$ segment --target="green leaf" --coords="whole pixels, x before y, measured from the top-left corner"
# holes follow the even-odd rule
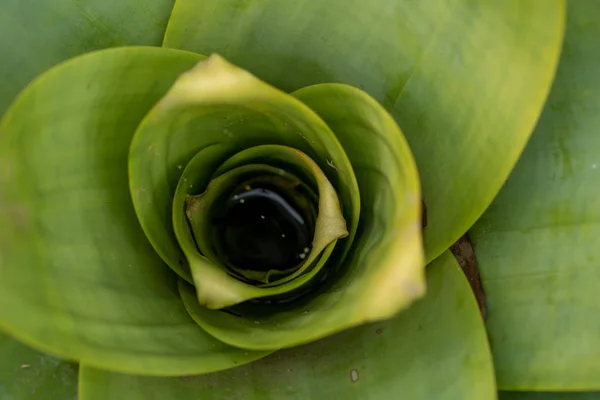
[[[480,268],[489,311],[488,326],[500,387],[509,390],[598,390],[600,386],[600,316],[598,308],[598,289],[600,285],[600,199],[598,195],[600,176],[600,49],[598,45],[600,1],[570,1],[564,50],[556,81],[541,119],[533,136],[515,170],[496,200],[470,233]]]
[[[76,365],[38,352],[1,333],[0,334],[0,398],[6,400],[77,400],[77,385],[78,369]]]
[[[154,252],[140,228],[131,203],[127,177],[127,161],[130,142],[137,126],[148,111],[164,94],[177,76],[195,64],[200,56],[186,52],[156,48],[133,47],[102,51],[76,58],[52,69],[33,82],[20,96],[5,116],[0,127],[0,306],[0,327],[35,348],[92,365],[126,372],[167,375],[205,372],[229,367],[256,359],[265,353],[245,353],[214,340],[194,323],[185,310],[177,293],[175,276]]]
[[[314,83],[333,82],[347,83],[365,90],[392,112],[407,138],[418,165],[427,211],[428,224],[424,232],[427,259],[432,260],[460,237],[479,217],[500,189],[525,145],[541,110],[553,77],[561,46],[564,24],[564,0],[491,1],[483,0],[372,0],[283,1],[277,0],[177,0],[165,36],[164,45],[204,53],[216,52],[284,91],[293,91]]]
[[[191,229],[187,226],[176,225],[175,230],[182,249],[189,261],[199,302],[203,306],[213,309],[220,309],[252,299],[286,293],[307,283],[316,275],[325,264],[338,239],[348,235],[335,190],[315,162],[299,151],[284,146],[267,145],[253,147],[239,153],[229,159],[215,172],[219,175],[210,182],[206,190],[201,194],[188,197],[186,211],[201,256],[195,246],[190,245],[189,234],[180,230]],[[257,164],[239,165],[254,159],[263,157],[295,164],[298,168],[302,168],[318,182],[319,194],[319,213],[317,217],[312,249],[303,265],[285,277],[273,282],[269,285],[256,285],[244,282],[229,274],[226,266],[222,264],[212,250],[212,225],[210,221],[211,204],[218,200],[221,190],[231,190],[230,186],[239,184],[239,174],[262,172],[280,176],[281,169],[270,166]],[[180,214],[184,212],[183,205],[180,200],[185,197],[178,192],[193,188],[193,176],[197,170],[204,174],[205,152],[201,151],[188,165],[179,182],[173,205],[173,221],[182,220]],[[321,255],[316,266],[308,270]],[[324,252],[327,247],[331,247],[330,251]]]
[[[56,64],[75,56],[103,48],[128,45],[160,45],[175,0],[1,0],[0,8],[0,54],[0,116],[4,113],[13,99],[34,77]]]
[[[465,277],[450,253],[446,252],[428,267],[429,294],[405,312],[390,320],[353,329],[305,346],[279,351],[259,361],[227,371],[199,376],[188,376],[177,378],[154,378],[110,373],[85,366],[81,368],[81,400],[100,400],[118,398],[133,400],[150,398],[169,399],[208,399],[241,398],[249,400],[268,399],[362,399],[461,400],[468,399],[491,400],[496,398],[491,356],[479,310]]]
[[[344,85],[321,84],[306,88],[293,94],[314,109],[333,130],[351,161],[361,195],[361,223],[351,250],[338,269],[332,272],[333,278],[317,291],[310,300],[281,305],[275,304],[264,307],[244,307],[232,313],[210,310],[199,306],[192,289],[180,282],[183,300],[194,319],[208,332],[221,340],[234,346],[252,349],[272,349],[305,343],[365,322],[388,318],[405,308],[415,299],[423,295],[425,290],[423,254],[421,244],[420,196],[416,169],[407,144],[394,121],[377,102],[360,90]],[[334,162],[333,166],[327,165],[328,171],[338,171]]]
[[[499,392],[499,400],[600,400],[600,392],[508,392]]]
[[[181,263],[185,258],[174,234],[171,208],[176,187],[182,172],[181,167],[188,164],[194,155],[204,149],[213,146],[219,153],[211,156],[211,164],[207,164],[203,175],[194,179],[204,181],[196,185],[195,190],[202,191],[209,184],[207,180],[219,164],[238,152],[250,147],[267,144],[278,144],[292,147],[305,153],[318,164],[337,191],[348,227],[349,236],[344,242],[346,246],[350,246],[357,227],[360,210],[360,200],[355,176],[343,149],[333,133],[318,116],[298,100],[259,80],[247,72],[229,63],[216,54],[179,78],[169,92],[153,109],[142,122],[132,142],[129,167],[131,191],[135,208],[142,227],[156,250],[179,275],[191,283],[188,266]],[[336,169],[330,168],[329,163],[335,165]]]

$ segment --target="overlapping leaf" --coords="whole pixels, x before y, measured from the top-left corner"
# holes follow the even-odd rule
[[[451,254],[447,252],[432,264],[427,271],[429,290],[427,297],[394,319],[353,329],[311,344],[275,353],[259,361],[231,370],[213,374],[172,378],[153,378],[111,373],[83,366],[81,372],[81,400],[101,400],[118,397],[139,400],[154,396],[161,399],[178,399],[197,398],[206,399],[241,398],[249,400],[272,399],[322,399],[332,397],[370,399],[453,400],[476,399],[494,399],[496,395],[490,354],[483,323],[479,315],[478,307],[466,279]]]
[[[170,86],[177,76],[194,65],[200,57],[192,53],[158,48],[141,47],[108,50],[83,56],[52,69],[32,83],[3,118],[0,127],[0,274],[0,326],[25,342],[47,352],[94,365],[129,372],[172,375],[226,368],[256,359],[264,354],[243,352],[216,341],[193,322],[182,305],[177,292],[175,278],[154,251],[140,228],[132,206],[126,170],[131,138],[142,118]]]
[[[385,106],[393,114],[407,138],[418,165],[428,217],[424,238],[428,261],[442,253],[472,225],[489,204],[504,182],[526,143],[542,108],[554,75],[563,37],[565,0],[533,0],[522,2],[475,0],[429,0],[416,2],[408,0],[339,0],[317,1],[177,0],[165,36],[164,45],[207,54],[217,52],[235,64],[251,71],[260,78],[286,91],[293,91],[315,83],[334,82],[350,84],[364,90]]]

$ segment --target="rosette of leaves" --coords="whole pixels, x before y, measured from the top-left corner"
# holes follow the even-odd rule
[[[77,386],[79,399],[326,398],[494,399],[498,388],[526,390],[591,390],[599,388],[598,318],[594,311],[598,253],[593,243],[599,199],[592,184],[598,163],[594,120],[599,102],[596,38],[599,2],[530,1],[526,2],[377,0],[373,2],[245,0],[61,1],[9,0],[0,5],[1,52],[0,79],[0,318],[0,397],[23,399],[74,398]],[[469,279],[484,304],[473,273],[466,278],[448,248],[470,229],[487,299],[487,333]],[[500,191],[520,156],[516,169]]]

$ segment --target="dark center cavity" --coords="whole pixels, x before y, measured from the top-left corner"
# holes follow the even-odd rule
[[[314,233],[315,209],[302,185],[294,183],[284,177],[270,177],[263,180],[252,179],[242,183],[218,205],[213,221],[216,248],[219,258],[227,264],[239,269],[262,271],[277,270],[284,271],[301,265],[309,254]]]

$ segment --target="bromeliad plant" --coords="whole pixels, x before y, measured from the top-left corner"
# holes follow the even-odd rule
[[[600,104],[596,38],[599,1],[572,2],[567,13],[564,1],[345,1],[217,0],[155,0],[141,6],[133,1],[8,1],[0,5],[0,30],[17,31],[16,40],[2,39],[0,157],[0,327],[6,334],[66,361],[41,355],[5,335],[0,343],[0,397],[24,399],[73,397],[74,361],[78,363],[79,399],[321,398],[495,399],[497,382],[502,389],[579,390],[599,387],[597,319],[590,304],[598,278],[595,250],[582,251],[575,265],[563,262],[572,254],[573,240],[585,240],[597,225],[598,195],[585,184],[596,178],[598,139],[587,122]],[[567,22],[563,57],[548,105],[527,150],[495,202],[471,231],[489,308],[488,329],[493,359],[475,298],[449,247],[474,224],[500,190],[528,141],[551,88]],[[574,96],[578,88],[586,105],[573,111]],[[37,26],[24,29],[26,18]]]

